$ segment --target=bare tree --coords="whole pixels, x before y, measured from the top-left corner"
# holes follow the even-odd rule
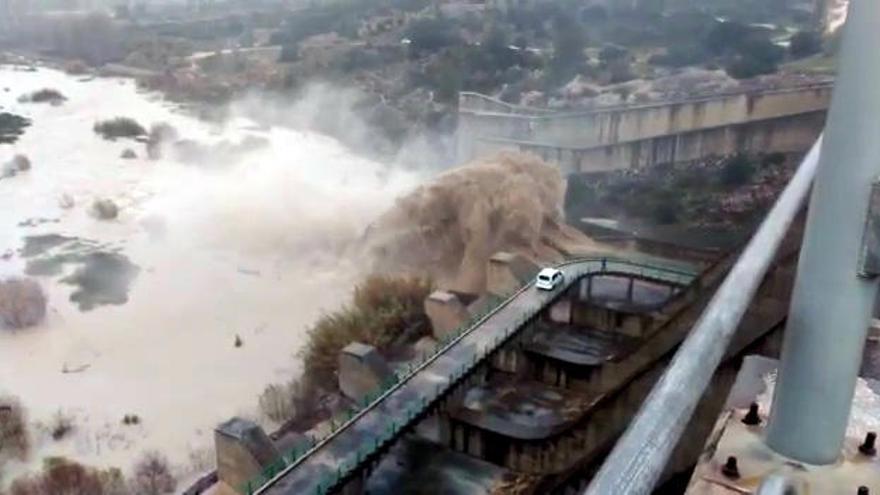
[[[176,485],[176,481],[170,472],[167,459],[161,454],[154,451],[150,451],[145,453],[135,466],[134,477],[132,481],[134,492],[140,495],[161,495],[174,492]]]

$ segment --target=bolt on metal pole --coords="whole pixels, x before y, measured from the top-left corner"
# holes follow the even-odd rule
[[[840,56],[839,68],[828,118],[818,171],[812,195],[785,335],[777,385],[765,442],[776,452],[809,464],[830,464],[838,459],[847,426],[855,384],[877,290],[876,280],[859,276],[862,241],[869,209],[872,183],[880,173],[880,63],[876,63],[876,51],[880,45],[880,0],[851,0]]]

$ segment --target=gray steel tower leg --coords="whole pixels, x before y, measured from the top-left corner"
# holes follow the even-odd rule
[[[880,60],[876,51],[880,48],[880,0],[852,0],[842,46],[840,64],[807,221],[784,342],[780,370],[766,440],[768,445],[779,453],[810,464],[832,464],[840,455],[868,327],[877,291],[876,280],[858,277],[859,262],[872,182],[880,172]]]

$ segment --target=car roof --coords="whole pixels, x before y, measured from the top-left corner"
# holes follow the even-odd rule
[[[542,275],[550,277],[560,272],[560,270],[553,268],[543,268],[539,273],[539,275]]]

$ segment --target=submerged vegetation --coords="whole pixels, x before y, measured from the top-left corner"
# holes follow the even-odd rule
[[[47,303],[46,296],[38,282],[32,279],[10,279],[5,281],[0,281],[0,328],[16,330],[34,326],[38,324],[45,318]]]
[[[24,133],[25,129],[31,124],[30,120],[20,116],[6,112],[0,112],[0,144],[14,144],[20,136]]]
[[[94,131],[105,139],[112,140],[119,138],[135,138],[146,135],[147,130],[135,120],[128,117],[117,117],[112,119],[98,122],[94,125]]]
[[[43,88],[32,93],[24,95],[19,98],[19,101],[23,103],[48,103],[54,105],[61,104],[68,99],[58,90],[51,88]]]

